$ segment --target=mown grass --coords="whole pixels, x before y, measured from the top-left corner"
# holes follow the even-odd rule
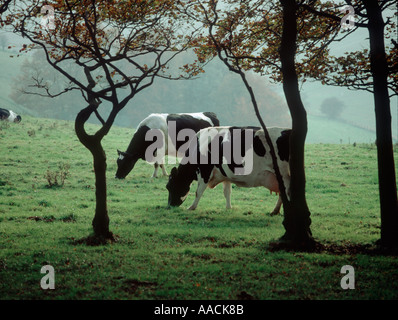
[[[90,235],[95,203],[94,178],[91,155],[78,141],[71,122],[26,117],[19,125],[0,123],[0,299],[398,299],[398,260],[397,256],[376,254],[357,249],[373,245],[380,235],[376,154],[375,145],[338,145],[318,144],[306,145],[307,196],[311,214],[313,235],[319,242],[336,250],[325,250],[314,253],[271,251],[268,244],[283,235],[282,216],[269,216],[277,199],[263,188],[247,189],[234,187],[232,193],[233,210],[226,210],[221,187],[206,191],[196,212],[186,210],[193,200],[193,191],[181,208],[167,209],[166,178],[150,179],[153,167],[141,161],[125,180],[113,179],[116,169],[116,149],[126,149],[134,130],[114,127],[103,142],[108,158],[108,200],[111,230],[117,237],[117,241],[108,245],[90,246],[80,240]],[[355,290],[343,290],[340,285],[342,265],[351,265],[355,268],[356,284]],[[44,290],[40,288],[41,267],[48,264],[55,268],[55,290]],[[64,185],[50,186],[46,177],[48,171],[55,173],[65,164],[68,172]]]

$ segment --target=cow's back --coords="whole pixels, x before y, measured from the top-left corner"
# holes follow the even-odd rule
[[[166,121],[168,114],[162,113],[152,113],[139,123],[137,130],[141,127],[145,126],[149,128],[150,129],[159,129],[166,134],[167,134],[167,121]]]
[[[217,115],[213,112],[204,112],[203,114],[210,119],[214,127],[215,126],[220,126],[220,122],[218,118],[217,119]]]
[[[178,134],[181,130],[186,129],[191,129],[196,132],[204,128],[211,127],[216,125],[215,123],[220,124],[215,114],[205,112],[207,113],[190,113],[182,114],[184,113],[169,114],[167,117],[167,123],[171,122],[175,122],[176,133]]]
[[[1,108],[0,109],[0,119],[8,119],[10,115],[10,114],[9,110]]]

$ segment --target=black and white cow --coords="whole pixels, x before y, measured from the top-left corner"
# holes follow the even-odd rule
[[[21,122],[21,116],[10,110],[5,109],[1,108],[0,109],[0,120],[6,120],[6,121],[18,123]]]
[[[179,113],[175,114],[157,113],[151,114],[140,123],[126,151],[122,153],[119,149],[117,162],[118,168],[115,177],[121,179],[125,178],[131,171],[134,167],[136,162],[140,159],[146,160],[146,152],[153,143],[148,137],[149,130],[157,130],[161,132],[163,136],[161,144],[164,148],[165,153],[169,155],[169,149],[173,148],[176,152],[170,154],[175,154],[176,157],[183,157],[184,154],[179,153],[180,146],[187,142],[188,138],[180,139],[176,139],[181,131],[182,134],[185,128],[195,133],[204,128],[208,127],[219,126],[220,124],[215,113],[211,112],[200,112],[196,113]],[[159,164],[164,175],[168,175],[161,160],[154,162],[154,171],[152,177],[157,177],[157,173]],[[175,137],[170,139],[171,134]],[[174,146],[169,146],[170,142]]]
[[[169,193],[168,206],[180,206],[188,196],[191,184],[194,180],[198,181],[195,200],[188,209],[192,210],[196,209],[200,199],[207,187],[213,188],[223,181],[224,195],[226,199],[226,209],[231,208],[231,184],[233,183],[240,187],[245,187],[249,188],[263,186],[272,192],[279,193],[279,186],[274,172],[270,150],[265,138],[264,131],[257,127],[216,127],[202,130],[198,132],[196,139],[192,141],[189,149],[178,167],[174,167],[171,171],[167,187]],[[282,176],[288,197],[290,193],[289,148],[290,129],[273,127],[268,129],[272,141],[277,155],[278,166]],[[282,204],[280,195],[274,209],[271,214],[278,214]]]

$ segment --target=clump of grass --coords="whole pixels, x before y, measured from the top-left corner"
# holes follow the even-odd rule
[[[60,186],[64,186],[66,180],[70,174],[69,170],[70,168],[70,164],[68,163],[61,163],[58,165],[58,169],[57,171],[53,171],[49,169],[47,170],[45,175],[44,176],[47,181],[47,187],[50,188]]]
[[[71,214],[68,214],[59,218],[60,221],[67,222],[76,222],[76,217],[73,213],[69,213]]]
[[[40,200],[42,201],[39,201],[39,206],[46,207],[50,207],[51,205],[48,201],[44,200]]]

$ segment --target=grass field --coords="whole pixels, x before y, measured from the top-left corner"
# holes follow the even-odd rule
[[[95,202],[92,160],[88,151],[78,142],[71,122],[25,117],[20,124],[0,123],[0,299],[353,299],[398,299],[398,257],[367,252],[361,249],[372,246],[379,237],[380,227],[375,145],[353,145],[310,144],[306,147],[307,198],[311,212],[313,236],[327,248],[317,253],[274,251],[269,250],[269,243],[283,235],[282,216],[269,216],[277,199],[263,188],[247,189],[234,187],[232,193],[232,210],[226,210],[222,187],[206,191],[196,212],[186,210],[193,200],[194,189],[182,207],[167,211],[166,178],[150,179],[153,167],[141,161],[125,180],[115,180],[117,148],[125,150],[132,136],[131,129],[114,127],[103,142],[108,158],[108,199],[111,231],[117,236],[117,242],[99,246],[90,246],[78,240],[90,235]],[[55,290],[44,290],[40,288],[41,267],[49,264],[55,268]],[[355,270],[355,290],[343,290],[339,284],[343,276],[340,272],[343,265],[352,265]],[[59,185],[54,184],[56,176]]]

